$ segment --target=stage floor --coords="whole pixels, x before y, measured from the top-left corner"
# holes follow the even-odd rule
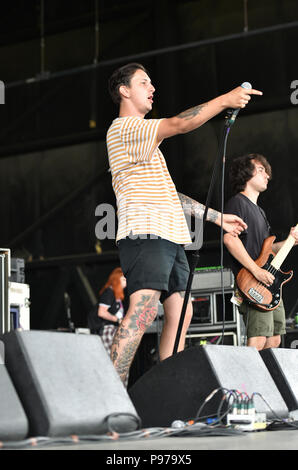
[[[18,447],[15,442],[13,448],[17,450],[36,450],[73,451],[77,450],[86,451],[101,451],[99,458],[102,463],[112,463],[112,461],[106,461],[106,459],[118,459],[122,456],[139,456],[140,460],[138,465],[152,463],[150,460],[156,458],[157,453],[154,451],[163,451],[162,454],[165,455],[167,450],[170,455],[182,456],[189,455],[195,460],[200,451],[222,450],[226,451],[239,450],[298,450],[298,429],[287,429],[281,430],[265,430],[253,432],[245,432],[236,435],[218,436],[177,436],[154,438],[139,438],[135,439],[131,438],[127,439],[122,437],[120,439],[107,441],[107,437],[91,441],[85,440],[81,442],[59,442],[59,438],[52,441],[42,444],[23,446]],[[193,451],[188,453],[180,451]],[[121,463],[119,460],[113,463]],[[156,459],[155,463],[159,463]]]

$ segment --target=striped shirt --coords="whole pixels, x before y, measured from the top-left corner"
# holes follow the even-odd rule
[[[189,231],[180,200],[163,156],[157,145],[157,137],[158,127],[161,121],[156,119],[146,119],[132,116],[114,119],[107,133],[107,146],[113,186],[117,201],[118,229],[116,241],[131,235],[144,234],[152,234],[179,244],[190,244],[191,240]]]

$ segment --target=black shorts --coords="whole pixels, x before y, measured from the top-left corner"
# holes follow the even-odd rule
[[[127,290],[129,295],[141,289],[151,289],[163,292],[160,299],[161,303],[168,297],[175,292],[186,291],[189,274],[189,266],[183,246],[161,238],[160,237],[143,239],[140,235],[134,240],[128,237],[120,240],[118,244],[121,268],[127,281]]]

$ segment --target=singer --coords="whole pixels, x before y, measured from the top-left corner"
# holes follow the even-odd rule
[[[107,134],[107,147],[113,187],[116,196],[118,213],[118,230],[116,240],[118,245],[121,267],[126,278],[129,298],[129,308],[125,317],[115,335],[111,350],[111,358],[118,373],[124,383],[134,356],[144,333],[156,317],[159,301],[163,303],[164,311],[164,323],[160,343],[160,359],[163,360],[172,354],[189,274],[189,268],[183,245],[191,244],[191,240],[183,209],[197,217],[202,218],[204,213],[204,205],[177,192],[168,170],[159,146],[164,139],[194,130],[227,108],[237,109],[244,108],[253,95],[263,95],[259,90],[247,89],[240,86],[208,102],[196,106],[170,118],[160,119],[143,119],[152,109],[155,89],[145,68],[141,64],[133,63],[117,69],[109,79],[109,89],[112,100],[119,106],[119,117],[112,122]],[[237,215],[223,214],[209,208],[207,220],[220,226],[222,217],[224,230],[234,236],[239,235],[246,228],[246,224]],[[192,305],[189,301],[178,347],[178,352],[184,349],[185,336],[192,317]]]

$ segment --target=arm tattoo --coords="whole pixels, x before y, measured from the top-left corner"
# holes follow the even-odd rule
[[[216,221],[219,215],[219,211],[218,213],[216,210],[208,208],[210,209],[208,209],[207,220],[210,222],[216,223]]]
[[[205,209],[204,205],[185,195],[181,193],[178,193],[179,198],[182,205],[183,211],[187,214],[202,219],[204,214]]]
[[[195,217],[201,219],[203,219],[205,209],[204,205],[185,195],[180,193],[178,193],[179,198],[182,205],[183,210],[185,214],[194,216]],[[208,221],[215,223],[217,219],[219,214],[216,210],[209,208],[208,211],[206,219]]]
[[[204,107],[206,107],[208,103],[203,103],[203,104],[193,107],[187,110],[180,113],[177,117],[181,119],[189,120],[200,114],[200,113]]]

